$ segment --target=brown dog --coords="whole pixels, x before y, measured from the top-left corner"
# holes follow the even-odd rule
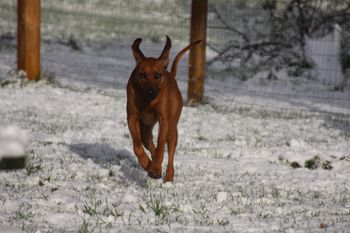
[[[162,168],[162,164],[164,156],[165,146],[167,143],[168,155],[168,165],[164,179],[164,182],[173,181],[174,171],[173,160],[178,137],[177,125],[181,112],[183,104],[182,97],[175,78],[178,63],[183,55],[194,45],[200,43],[200,41],[195,42],[186,47],[177,54],[172,65],[170,73],[166,70],[169,62],[169,53],[171,46],[171,40],[167,35],[167,41],[162,53],[159,58],[145,57],[139,47],[142,40],[141,38],[136,39],[132,46],[133,55],[136,61],[136,66],[131,75],[127,85],[127,114],[128,124],[133,143],[133,149],[138,159],[139,165],[147,171],[149,176],[156,179],[161,178]],[[159,130],[157,143],[157,147],[154,145],[152,131],[153,127],[159,121]],[[151,154],[152,160],[150,160],[145,151],[143,145]]]

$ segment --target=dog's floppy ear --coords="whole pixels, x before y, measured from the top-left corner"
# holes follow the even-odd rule
[[[142,42],[142,39],[140,38],[138,38],[133,42],[132,47],[132,51],[135,59],[137,63],[140,63],[145,57],[143,53],[142,52],[139,47],[141,42]]]
[[[169,61],[169,53],[171,46],[171,42],[170,38],[166,35],[167,40],[164,48],[162,52],[162,53],[158,59],[161,60],[161,61],[165,67],[168,65]]]

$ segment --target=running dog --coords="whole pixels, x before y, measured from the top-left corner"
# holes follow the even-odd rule
[[[182,96],[175,79],[177,70],[177,66],[181,58],[191,47],[200,43],[200,41],[196,41],[183,49],[177,54],[172,64],[170,72],[167,69],[169,62],[169,53],[171,46],[171,39],[166,35],[166,44],[161,54],[158,58],[146,57],[140,49],[141,38],[137,38],[132,45],[132,51],[136,62],[136,66],[132,72],[127,85],[127,115],[128,125],[133,143],[133,149],[136,156],[141,167],[146,170],[151,178],[157,179],[161,178],[162,172],[162,164],[164,156],[165,147],[167,144],[168,156],[168,164],[164,180],[164,182],[172,182],[174,175],[174,168],[173,161],[178,138],[178,133],[177,126],[183,106]],[[159,131],[156,147],[153,141],[153,137],[152,130],[156,123],[159,123]],[[147,155],[144,149],[145,148],[151,153],[151,160]]]

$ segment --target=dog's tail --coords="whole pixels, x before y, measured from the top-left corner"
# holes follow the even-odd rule
[[[177,66],[179,62],[182,57],[191,47],[200,43],[201,43],[201,40],[198,40],[194,42],[189,45],[180,51],[176,56],[173,62],[171,69],[171,77],[174,77],[175,79],[177,72]]]

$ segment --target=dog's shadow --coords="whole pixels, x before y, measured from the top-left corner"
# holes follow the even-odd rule
[[[126,150],[117,150],[113,148],[108,144],[96,143],[92,144],[86,143],[80,143],[78,144],[73,144],[69,145],[69,149],[84,159],[91,159],[94,163],[98,164],[102,167],[108,167],[108,165],[116,165],[121,167],[120,170],[125,178],[133,182],[142,187],[147,187],[147,174],[140,167],[133,154]]]

